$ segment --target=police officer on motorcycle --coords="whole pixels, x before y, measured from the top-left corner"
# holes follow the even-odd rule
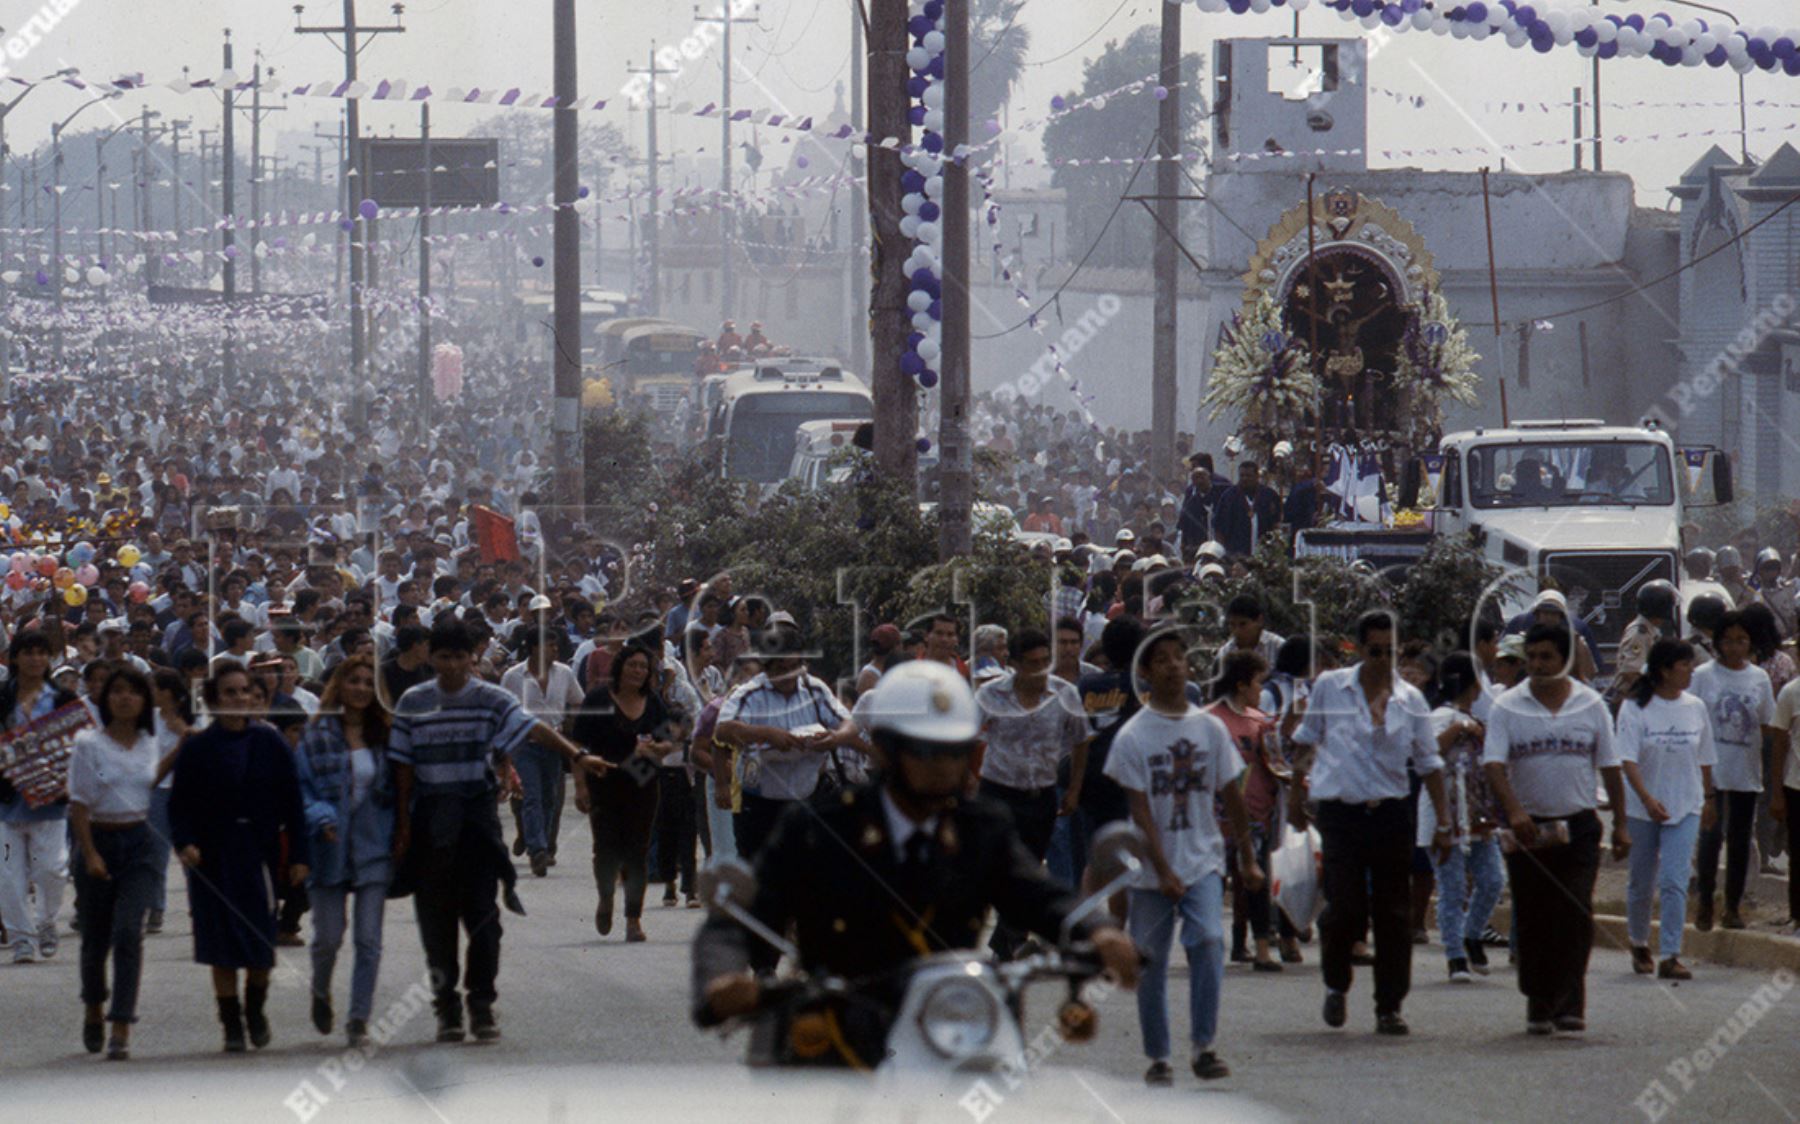
[[[907,965],[934,952],[976,949],[991,906],[1010,924],[1055,942],[1065,938],[1090,942],[1100,964],[1125,986],[1134,986],[1140,959],[1134,945],[1103,911],[1070,920],[1078,898],[1049,879],[1027,851],[1004,808],[971,796],[972,757],[980,725],[971,690],[952,668],[930,661],[909,661],[888,671],[875,689],[868,731],[881,768],[878,782],[788,810],[757,858],[751,915],[778,935],[793,931],[803,972],[858,982],[857,994],[832,1012],[831,1048],[809,1061],[871,1069],[881,1061],[886,1035],[905,989]],[[750,971],[752,933],[731,918],[716,914],[702,926],[693,949],[694,1018],[703,1028],[765,1009],[767,982]],[[796,1063],[790,1052],[778,1060]]]

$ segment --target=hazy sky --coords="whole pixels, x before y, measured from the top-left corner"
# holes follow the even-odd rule
[[[1470,147],[1568,138],[1569,110],[1498,114],[1495,101],[1567,101],[1573,85],[1586,83],[1590,64],[1568,47],[1547,55],[1509,48],[1497,37],[1481,44],[1407,31],[1371,63],[1371,85],[1427,99],[1422,109],[1375,97],[1370,149]],[[242,72],[258,46],[283,83],[342,76],[341,54],[322,37],[294,35],[292,5],[266,0],[81,0],[24,59],[7,59],[12,74],[31,77],[73,64],[93,79],[140,71],[153,83],[176,77],[185,64],[198,76],[218,73],[222,28],[232,27]],[[422,0],[406,6],[406,34],[381,37],[362,53],[362,75],[434,86],[515,85],[548,93],[551,84],[549,0]],[[758,25],[737,31],[738,58],[755,78],[739,75],[737,104],[825,116],[833,107],[835,82],[847,80],[852,0],[763,0]],[[1042,116],[1052,95],[1077,87],[1083,63],[1111,40],[1160,17],[1161,0],[1029,0],[1020,23],[1031,31],[1033,64],[1013,102],[1013,120]],[[1737,128],[1737,77],[1728,70],[1667,68],[1651,59],[1620,59],[1604,65],[1605,100],[1730,102],[1729,107],[1607,109],[1604,131],[1625,136]],[[592,98],[614,94],[627,79],[626,63],[642,65],[652,39],[672,44],[695,31],[692,4],[675,0],[580,0],[581,93]],[[1636,176],[1641,203],[1662,206],[1666,188],[1713,140],[1668,138],[1607,144],[1607,165]],[[1750,109],[1751,153],[1767,155],[1800,125],[1800,80],[1756,71],[1747,77],[1748,98],[1781,104]],[[14,150],[31,148],[82,99],[76,90],[56,88],[34,92],[6,122]],[[1215,37],[1282,34],[1291,28],[1291,15],[1209,16],[1184,8],[1185,46],[1208,53]],[[139,102],[216,127],[218,107],[211,95],[153,91],[117,102],[120,112],[135,114]],[[703,104],[719,94],[717,51],[689,65],[675,80],[674,100]],[[336,103],[298,97],[274,126],[293,133],[336,122]],[[1749,25],[1800,20],[1800,5],[1790,0],[1738,0],[1737,10]],[[1508,165],[1543,172],[1569,167],[1569,147],[1560,144],[1512,153]],[[669,125],[675,147],[716,149],[717,122],[675,120]],[[417,111],[412,106],[372,104],[363,121],[383,133],[414,128]],[[1361,35],[1359,26],[1315,6],[1301,17],[1304,35]],[[480,107],[434,108],[434,130],[455,134],[494,110]],[[1429,167],[1472,168],[1499,158],[1445,155],[1395,161]],[[621,100],[598,115],[642,135],[642,115],[627,113]],[[317,0],[307,10],[308,23],[338,23],[341,4]],[[1611,1],[1609,12],[1680,10],[1660,4]],[[388,22],[388,8],[364,1],[358,15],[367,22]],[[29,17],[27,0],[9,6],[8,35]],[[1013,155],[1036,151],[1036,133],[1014,137]],[[110,106],[86,111],[76,128],[97,124]],[[1736,136],[1720,136],[1717,143],[1735,153]]]

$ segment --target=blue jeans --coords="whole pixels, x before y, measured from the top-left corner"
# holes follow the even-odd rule
[[[1049,874],[1055,880],[1066,887],[1079,887],[1086,864],[1091,830],[1085,811],[1079,807],[1072,815],[1059,817],[1054,828],[1046,858]],[[1060,783],[1057,787],[1057,797],[1059,808],[1068,789]]]
[[[1627,894],[1627,924],[1630,943],[1635,947],[1648,947],[1652,894],[1661,892],[1659,950],[1664,959],[1680,954],[1685,923],[1689,873],[1700,830],[1700,815],[1696,813],[1661,824],[1633,817],[1627,820],[1632,839]]]
[[[349,899],[354,893],[355,903],[354,957],[348,1018],[366,1020],[370,1018],[382,952],[384,913],[387,889],[386,882],[358,886],[313,887],[309,890],[313,916],[313,938],[310,949],[313,969],[312,988],[315,995],[329,999],[335,962],[344,936]]]
[[[106,961],[110,954],[114,973],[108,1022],[136,1023],[142,964],[143,921],[152,901],[154,882],[163,876],[160,868],[153,869],[153,832],[143,824],[118,830],[93,830],[94,847],[108,870],[106,879],[95,879],[88,874],[85,859],[79,851],[71,856],[81,927],[80,967],[82,1003],[97,1006],[107,1001]]]
[[[1190,1016],[1193,1047],[1197,1052],[1210,1046],[1215,1038],[1224,970],[1222,915],[1223,879],[1215,872],[1192,884],[1179,901],[1172,901],[1157,890],[1130,890],[1128,924],[1131,939],[1149,959],[1141,974],[1137,995],[1140,1025],[1146,1055],[1153,1060],[1168,1060],[1171,1047],[1166,993],[1171,947],[1177,913],[1181,922],[1181,939],[1190,969]]]
[[[172,853],[171,826],[169,818],[169,806],[172,787],[160,787],[153,789],[148,821],[152,839],[153,855],[152,859],[157,873],[151,910],[160,914],[166,910],[166,898],[167,870]]]
[[[514,754],[514,765],[520,777],[523,792],[521,808],[521,828],[529,853],[549,850],[553,824],[558,819],[565,795],[562,756],[552,749],[528,743],[519,747]]]
[[[1453,846],[1446,860],[1433,865],[1439,893],[1438,920],[1447,960],[1467,959],[1466,943],[1480,941],[1505,884],[1504,871],[1498,841],[1491,837],[1484,840],[1471,839],[1466,854],[1460,846]]]

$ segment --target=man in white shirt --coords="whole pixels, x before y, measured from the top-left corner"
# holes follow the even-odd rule
[[[523,789],[519,811],[519,833],[535,876],[543,877],[554,856],[565,790],[565,775],[559,754],[527,744],[515,752],[514,761]],[[525,711],[544,724],[565,731],[567,719],[581,706],[584,696],[571,667],[555,659],[558,641],[552,629],[536,629],[529,658],[514,665],[503,674],[500,686],[519,699]]]
[[[1305,805],[1309,785],[1322,838],[1322,887],[1327,903],[1320,925],[1322,968],[1327,991],[1322,1017],[1329,1026],[1342,1027],[1346,1017],[1346,996],[1353,980],[1352,948],[1372,926],[1375,943],[1375,1001],[1378,1032],[1394,1036],[1410,1033],[1400,1009],[1410,987],[1411,960],[1410,887],[1415,816],[1409,810],[1408,760],[1423,778],[1439,825],[1432,849],[1448,848],[1451,823],[1430,709],[1420,692],[1395,674],[1395,630],[1392,615],[1380,610],[1365,614],[1355,625],[1361,663],[1319,675],[1308,699],[1294,706],[1304,714],[1291,740],[1317,751],[1310,769],[1297,768],[1290,792],[1290,817],[1300,829],[1310,820]]]
[[[1613,855],[1623,860],[1630,848],[1624,780],[1613,742],[1613,725],[1605,703],[1594,690],[1570,678],[1572,635],[1567,626],[1534,624],[1525,636],[1528,680],[1495,700],[1488,717],[1483,763],[1489,786],[1505,812],[1516,847],[1506,856],[1514,907],[1520,990],[1528,999],[1527,1029],[1535,1035],[1585,1031],[1585,974],[1593,940],[1592,905],[1603,829],[1596,810],[1598,782],[1603,778],[1614,819]]]

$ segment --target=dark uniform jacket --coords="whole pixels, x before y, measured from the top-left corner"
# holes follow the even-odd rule
[[[866,785],[816,803],[798,803],[786,812],[755,862],[758,886],[751,913],[776,932],[796,930],[805,970],[857,980],[892,971],[924,954],[975,947],[991,906],[1010,924],[1054,941],[1077,898],[1049,879],[1022,844],[1006,808],[981,799],[964,800],[939,817],[934,859],[921,877],[909,880],[895,851],[878,787]],[[698,934],[693,953],[695,1017],[703,1026],[713,1020],[704,1000],[704,986],[715,977],[748,968],[751,934],[727,916],[712,916]],[[1085,936],[1094,920],[1072,926],[1076,936]]]

